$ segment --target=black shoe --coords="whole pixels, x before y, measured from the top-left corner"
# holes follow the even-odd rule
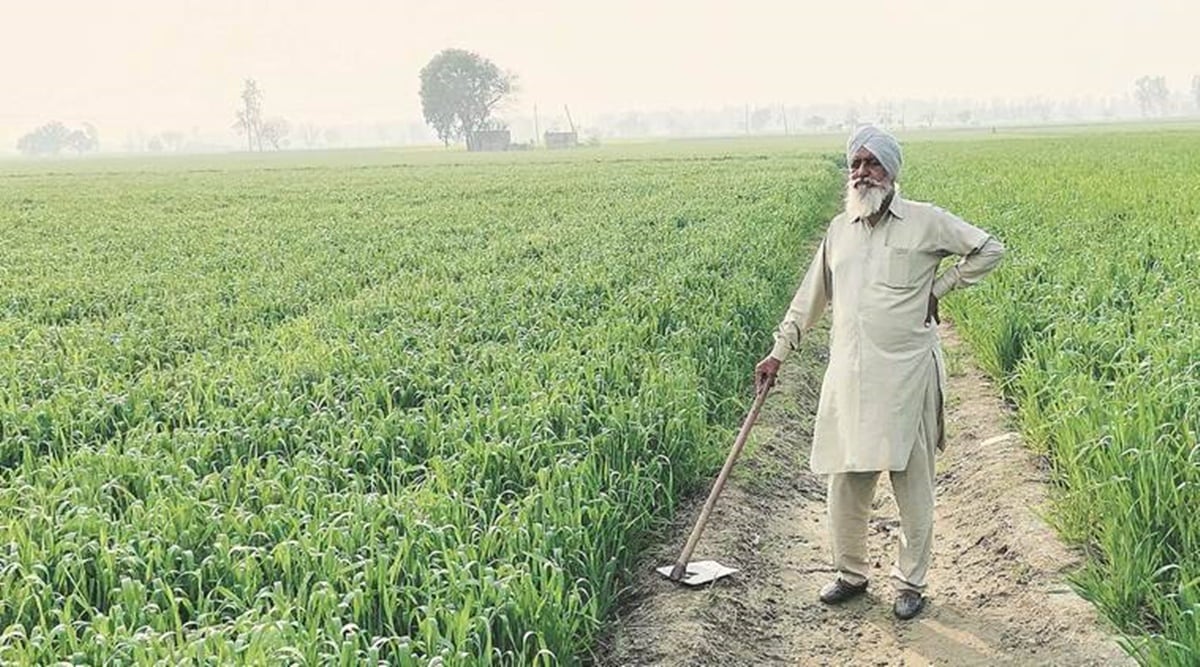
[[[899,592],[895,601],[893,610],[896,617],[901,620],[908,620],[918,615],[923,608],[925,603],[925,598],[921,593],[910,590],[904,590]]]
[[[844,602],[860,595],[866,591],[868,584],[866,581],[858,585],[850,584],[839,577],[822,588],[819,596],[821,601],[827,604],[838,604]]]

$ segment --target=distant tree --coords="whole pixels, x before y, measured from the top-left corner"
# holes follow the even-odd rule
[[[253,151],[256,147],[260,152],[263,148],[262,126],[263,128],[262,103],[263,94],[261,90],[253,79],[246,79],[241,97],[242,106],[236,113],[236,120],[234,127],[238,132],[246,134],[248,150]]]
[[[804,121],[804,125],[811,130],[818,131],[826,127],[827,125],[827,121],[824,117],[817,115],[810,115]]]
[[[392,128],[384,123],[376,123],[373,128],[374,129],[375,139],[378,145],[390,145],[392,140]]]
[[[844,118],[844,124],[847,129],[854,129],[859,123],[860,116],[858,110],[854,108],[850,108],[847,112]]]
[[[1070,99],[1061,102],[1061,111],[1063,116],[1070,120],[1078,120],[1082,115],[1081,103],[1076,99]]]
[[[98,136],[95,127],[88,123],[84,123],[83,128],[72,130],[63,138],[63,147],[74,151],[77,155],[98,150],[99,145]]]
[[[964,125],[970,124],[973,116],[972,111],[968,109],[960,110],[956,115],[958,122]]]
[[[1039,99],[1034,101],[1031,108],[1032,111],[1038,119],[1044,123],[1049,122],[1053,115],[1053,105],[1050,101]]]
[[[1200,110],[1200,74],[1192,76],[1191,88],[1192,96],[1198,110]]]
[[[891,126],[895,121],[895,112],[893,104],[890,101],[881,103],[880,104],[877,110],[878,121],[881,126]]]
[[[72,131],[61,122],[55,121],[46,124],[20,137],[17,143],[17,149],[22,153],[29,156],[50,155],[57,155],[65,149],[71,148],[84,152],[91,149],[87,133],[79,130]],[[94,127],[92,131],[94,137]]]
[[[147,150],[151,152],[158,153],[163,152],[167,146],[160,135],[154,135],[147,141]]]
[[[1135,95],[1144,117],[1151,114],[1164,115],[1168,110],[1169,93],[1164,76],[1142,76],[1135,83]]]
[[[315,125],[311,123],[304,123],[298,126],[297,131],[300,139],[306,147],[311,148],[315,147],[321,142],[321,130]]]
[[[94,125],[86,122],[82,124],[82,130],[85,140],[86,151],[98,151],[100,146],[98,132]]]
[[[63,143],[64,147],[74,151],[78,154],[82,154],[90,150],[90,142],[88,136],[81,130],[71,130],[65,138]]]
[[[273,149],[278,150],[287,143],[287,136],[290,131],[290,125],[288,121],[281,117],[273,117],[263,121],[260,131],[261,140],[267,142]]]
[[[515,75],[502,72],[493,62],[474,53],[459,49],[446,49],[435,55],[420,72],[420,94],[424,118],[447,147],[452,140],[465,139],[472,148],[473,133],[483,127],[496,107],[508,96],[516,91]]]
[[[615,121],[615,127],[620,136],[629,137],[645,134],[647,130],[647,123],[641,114],[637,112],[625,112]]]
[[[755,132],[759,132],[766,128],[775,118],[775,114],[774,110],[768,107],[761,107],[755,109],[751,112],[749,121],[751,131]]]
[[[182,151],[186,137],[183,132],[175,130],[169,130],[161,133],[160,138],[161,142],[166,150],[177,152]]]

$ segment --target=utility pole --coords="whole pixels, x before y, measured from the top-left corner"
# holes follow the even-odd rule
[[[534,147],[538,146],[540,142],[538,110],[536,103],[533,108],[534,120]]]
[[[564,104],[564,110],[570,127],[572,132],[577,134],[577,130],[574,124],[569,111],[569,107]]]
[[[790,134],[789,130],[788,121],[787,109],[786,105],[782,105],[781,109],[782,113],[784,133],[786,137]]]

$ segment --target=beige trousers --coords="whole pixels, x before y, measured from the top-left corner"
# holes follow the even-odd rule
[[[888,472],[900,514],[901,533],[899,553],[891,571],[892,583],[897,590],[923,590],[931,559],[932,548],[935,470],[935,454],[941,433],[941,393],[937,382],[932,382],[932,396],[927,391],[926,406],[918,430],[917,440],[914,444],[905,470]],[[833,550],[833,565],[840,577],[848,583],[857,585],[867,581],[869,574],[867,542],[868,523],[875,490],[880,472],[850,472],[829,475],[827,499]]]

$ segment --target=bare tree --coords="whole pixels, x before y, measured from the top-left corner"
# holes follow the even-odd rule
[[[253,79],[246,79],[241,98],[243,107],[236,112],[237,119],[233,127],[247,136],[248,150],[262,150],[263,144],[262,92]]]
[[[290,131],[290,125],[287,120],[281,117],[273,117],[263,121],[260,130],[260,140],[265,141],[271,145],[275,150],[279,150],[282,146],[286,145],[286,138]]]

